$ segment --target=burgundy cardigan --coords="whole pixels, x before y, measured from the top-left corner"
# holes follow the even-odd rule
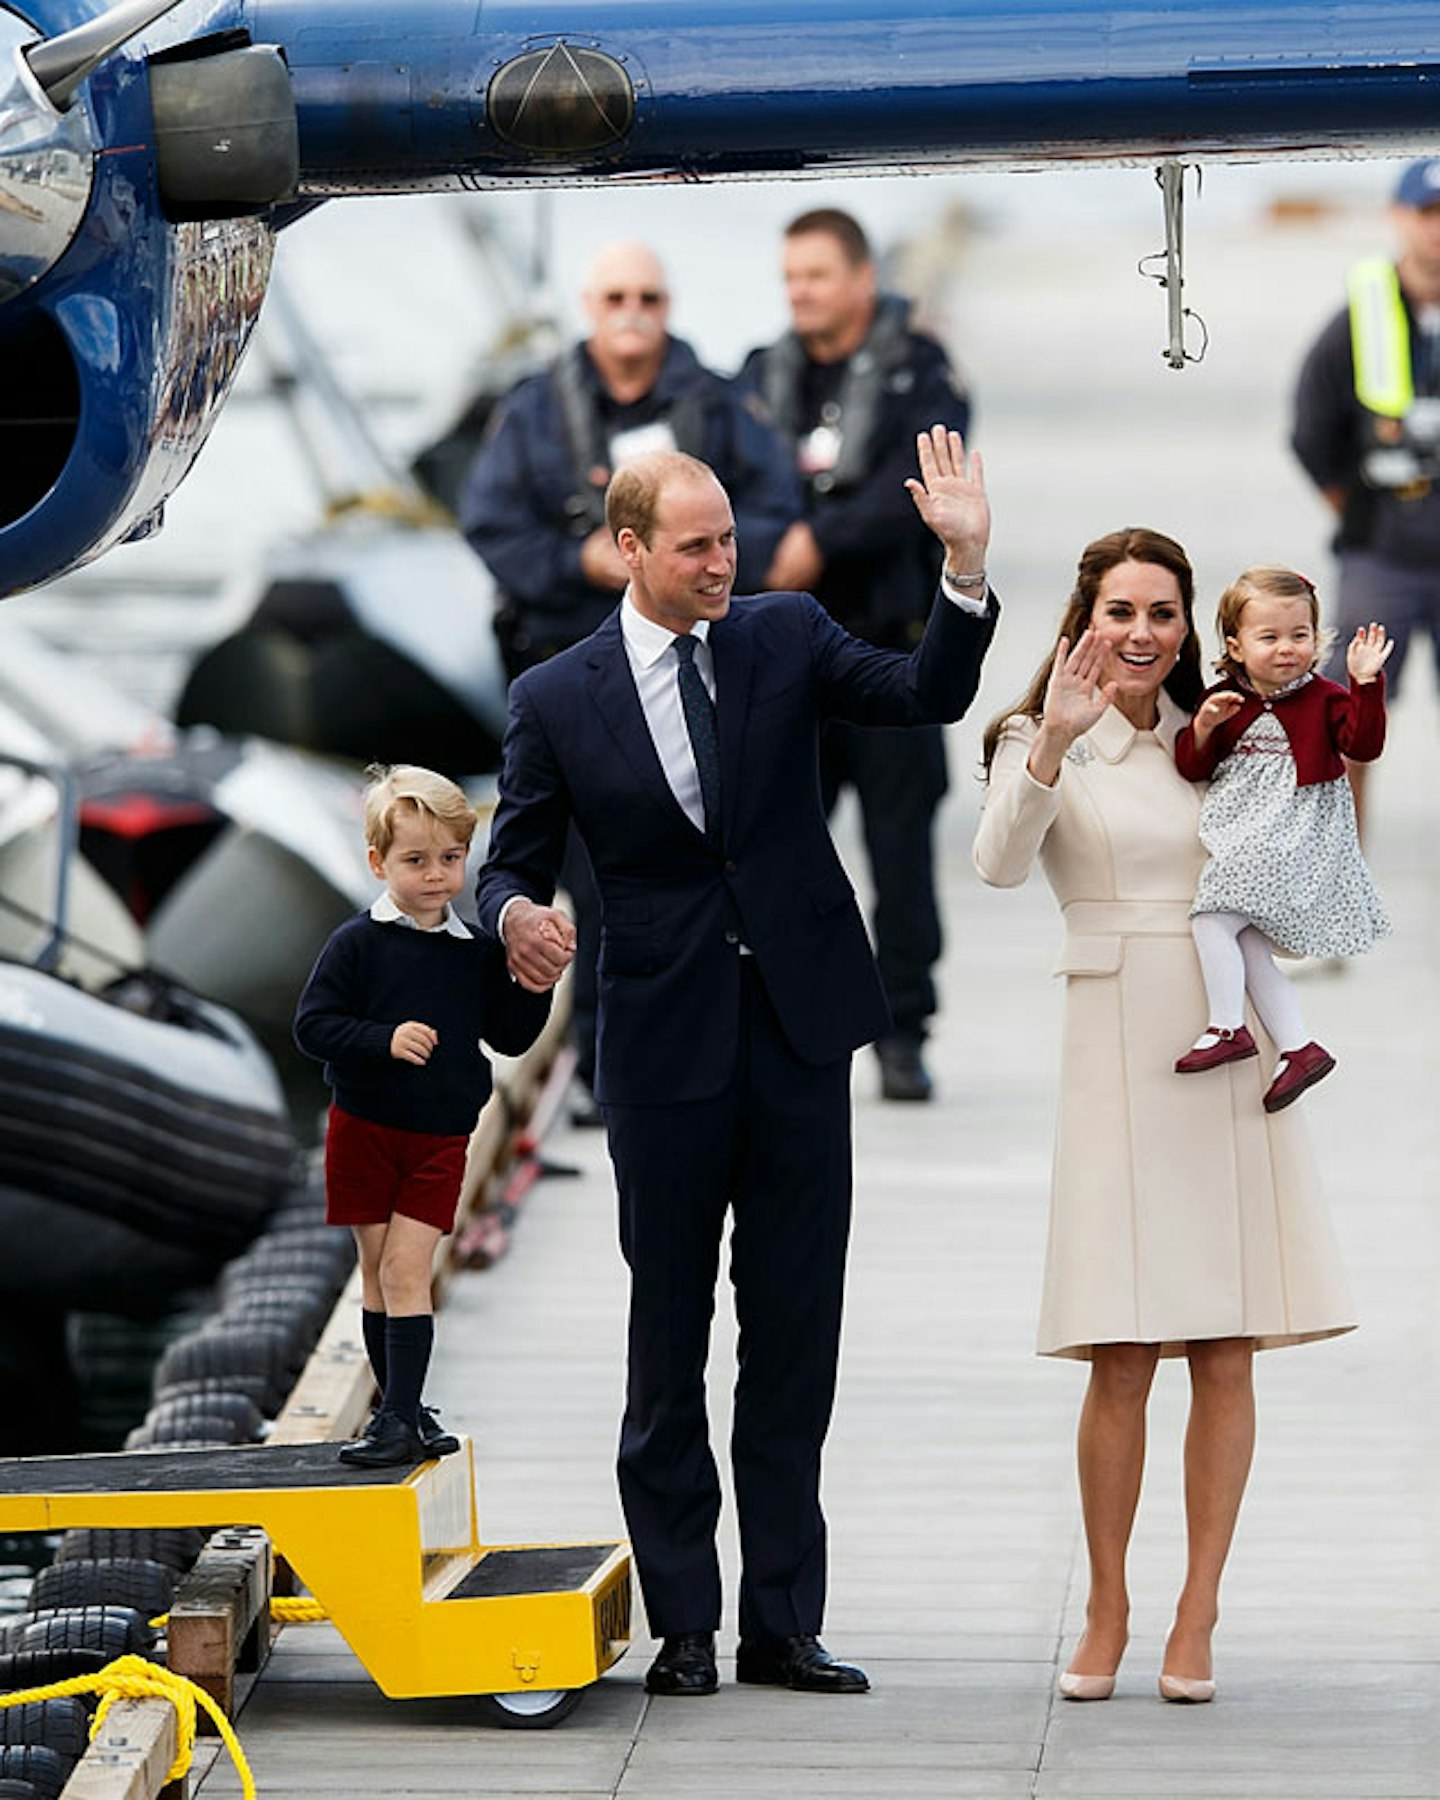
[[[1195,748],[1193,720],[1179,732],[1175,745],[1175,761],[1181,774],[1191,781],[1207,780],[1262,710],[1273,710],[1285,730],[1295,762],[1297,787],[1338,779],[1345,773],[1342,755],[1356,761],[1372,761],[1382,752],[1385,733],[1385,681],[1383,670],[1373,681],[1346,688],[1317,675],[1293,692],[1263,700],[1235,678],[1228,678],[1207,690],[1203,699],[1216,692],[1233,691],[1244,695],[1244,704],[1212,733],[1203,749]]]

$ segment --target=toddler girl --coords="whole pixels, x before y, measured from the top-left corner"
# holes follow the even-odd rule
[[[1393,646],[1380,624],[1359,628],[1347,648],[1348,690],[1315,672],[1321,647],[1317,593],[1307,577],[1280,567],[1257,567],[1240,576],[1222,596],[1217,617],[1225,679],[1208,691],[1176,742],[1176,763],[1184,777],[1211,782],[1202,806],[1200,836],[1209,854],[1192,909],[1192,927],[1209,1005],[1209,1027],[1174,1065],[1184,1075],[1259,1054],[1243,1018],[1246,991],[1281,1057],[1262,1104],[1269,1113],[1283,1109],[1334,1068],[1334,1057],[1307,1038],[1293,988],[1274,964],[1272,946],[1297,955],[1344,956],[1365,951],[1391,928],[1362,856],[1343,758],[1372,761],[1384,747],[1384,666]]]

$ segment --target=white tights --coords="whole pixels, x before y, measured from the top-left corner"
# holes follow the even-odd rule
[[[1231,1032],[1244,1023],[1244,1002],[1247,993],[1262,1024],[1279,1051],[1294,1051],[1306,1041],[1303,1018],[1290,981],[1275,964],[1269,939],[1240,913],[1208,912],[1193,915],[1191,925],[1209,1005],[1209,1024]]]

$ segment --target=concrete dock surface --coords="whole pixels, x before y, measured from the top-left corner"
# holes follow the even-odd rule
[[[1372,790],[1371,859],[1395,935],[1341,972],[1302,975],[1306,1021],[1340,1064],[1304,1101],[1357,1297],[1360,1331],[1258,1359],[1259,1452],[1223,1594],[1213,1706],[1168,1707],[1155,1694],[1163,1641],[1184,1564],[1179,1462],[1186,1393],[1183,1365],[1163,1365],[1152,1405],[1149,1467],[1132,1557],[1133,1635],[1114,1701],[1089,1706],[1057,1702],[1053,1686],[1078,1632],[1086,1578],[1072,1455],[1084,1367],[1033,1356],[1058,1054],[1057,913],[1039,876],[1015,893],[987,891],[970,868],[981,726],[1020,691],[1046,648],[1081,544],[1114,524],[1147,522],[1182,537],[1196,557],[1206,629],[1220,585],[1248,562],[1281,558],[1327,579],[1324,519],[1284,452],[1284,407],[1300,346],[1338,300],[1346,261],[1385,240],[1374,220],[1344,219],[1327,227],[1232,227],[1193,249],[1192,290],[1215,340],[1206,365],[1179,374],[1160,368],[1162,299],[1135,281],[1131,246],[1076,236],[961,246],[945,322],[976,385],[998,516],[991,567],[1006,610],[975,715],[951,731],[952,790],[940,839],[947,945],[931,1060],[938,1095],[927,1107],[882,1104],[868,1052],[855,1062],[857,1200],[839,1400],[825,1468],[832,1566],[826,1646],[869,1670],[871,1694],[820,1699],[733,1685],[734,1518],[721,1520],[732,1609],[721,1636],[721,1692],[711,1699],[646,1699],[641,1681],[652,1650],[640,1613],[635,1647],[553,1731],[503,1732],[478,1721],[469,1702],[387,1702],[327,1625],[287,1627],[238,1725],[264,1800],[328,1795],[653,1800],[959,1800],[1436,1800],[1440,1795],[1440,1097],[1440,700],[1427,653],[1413,655]],[[504,1262],[455,1282],[441,1316],[430,1398],[477,1442],[482,1536],[497,1543],[624,1535],[612,1470],[622,1384],[624,1284],[603,1134],[562,1130],[547,1148],[575,1173],[545,1178],[528,1198]],[[714,1439],[723,1461],[733,1330],[722,1290],[712,1374]],[[205,1800],[239,1792],[223,1758],[201,1782]],[[864,890],[852,815],[842,810],[837,833]],[[1177,1052],[1196,1024],[1176,1019]]]

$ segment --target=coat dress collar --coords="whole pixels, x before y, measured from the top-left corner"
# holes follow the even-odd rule
[[[1099,720],[1079,741],[1087,744],[1094,755],[1108,763],[1118,763],[1127,757],[1137,740],[1153,738],[1172,754],[1177,733],[1186,722],[1187,715],[1163,688],[1158,695],[1159,716],[1153,732],[1142,732],[1114,705],[1109,706]]]

